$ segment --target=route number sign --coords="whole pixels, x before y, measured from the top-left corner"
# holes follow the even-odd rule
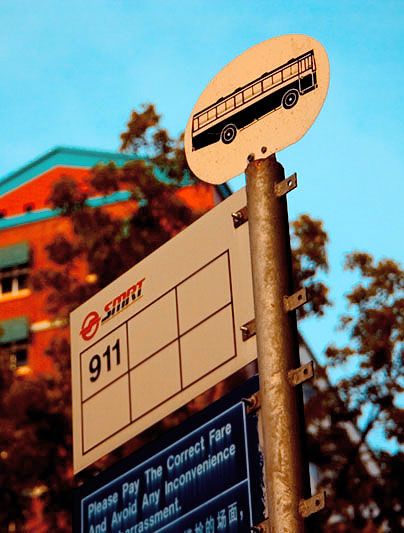
[[[241,368],[256,358],[255,337],[244,341],[240,328],[254,317],[248,229],[248,222],[235,229],[232,214],[246,205],[245,191],[241,189],[75,310],[71,316],[73,421],[73,451],[75,472],[81,470]]]

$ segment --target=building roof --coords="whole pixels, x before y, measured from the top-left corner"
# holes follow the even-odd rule
[[[135,156],[130,156],[126,154],[108,151],[95,150],[72,147],[61,146],[57,146],[14,171],[0,179],[0,195],[5,194],[28,182],[52,168],[59,166],[65,166],[90,168],[99,163],[107,163],[113,160],[119,167],[132,159],[139,159]]]
[[[32,183],[40,176],[46,173],[49,177],[52,170],[58,167],[65,167],[81,169],[89,169],[100,163],[114,162],[118,166],[122,166],[129,161],[142,158],[141,156],[129,155],[117,152],[62,146],[57,146],[0,179],[0,198],[11,195],[15,195],[15,190],[25,186],[32,189]],[[59,212],[47,208],[43,205],[33,209],[28,209],[24,212],[4,213],[0,220],[0,230],[6,229],[22,225],[41,221],[58,216]],[[130,197],[129,191],[119,191],[113,194],[103,197],[91,198],[88,203],[95,206],[104,205],[126,200]],[[223,199],[230,195],[231,191],[227,185],[215,186],[219,196]],[[164,176],[158,175],[159,179],[164,179]],[[9,201],[4,197],[5,202]]]
[[[141,159],[141,156],[130,155],[119,152],[63,146],[56,146],[47,152],[29,162],[18,169],[0,178],[0,196],[16,188],[52,168],[56,166],[66,166],[90,168],[99,163],[107,163],[111,161],[120,166],[131,160]],[[228,197],[231,193],[230,188],[225,184],[217,187],[222,194],[223,198]]]

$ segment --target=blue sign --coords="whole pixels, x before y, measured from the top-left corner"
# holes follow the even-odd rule
[[[183,533],[232,533],[249,531],[251,526],[262,518],[263,506],[256,417],[246,414],[245,405],[241,399],[246,386],[231,397],[218,402],[199,415],[191,419],[161,442],[147,455],[147,449],[131,457],[119,466],[95,478],[90,486],[80,488],[76,500],[76,516],[75,531],[85,533],[142,533],[146,532]]]

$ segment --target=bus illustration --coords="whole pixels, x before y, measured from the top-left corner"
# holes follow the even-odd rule
[[[235,90],[192,116],[192,150],[198,150],[221,140],[225,144],[229,144],[237,137],[237,132],[281,107],[288,110],[296,105],[301,95],[313,90],[317,87],[316,66],[313,49],[264,74],[258,78]]]

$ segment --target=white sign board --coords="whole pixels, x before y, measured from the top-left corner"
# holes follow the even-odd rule
[[[208,85],[193,108],[185,132],[185,150],[188,163],[195,175],[206,182],[219,184],[243,172],[247,165],[249,156],[257,159],[269,156],[298,141],[314,122],[325,100],[329,83],[329,65],[326,52],[319,42],[307,35],[284,35],[263,42],[247,50],[222,69]]]
[[[240,190],[227,199],[74,311],[71,315],[74,471],[79,471],[179,408],[256,358],[255,337],[243,342],[240,327],[254,317],[248,230],[248,222],[235,229],[231,214],[246,205],[245,190]]]

